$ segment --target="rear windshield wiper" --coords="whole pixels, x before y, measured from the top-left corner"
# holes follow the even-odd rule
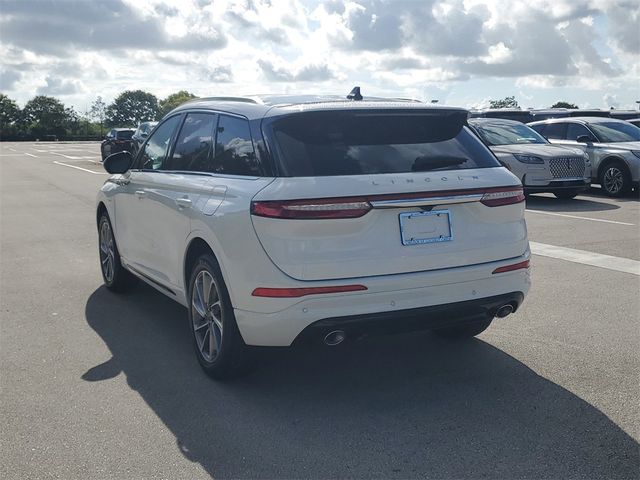
[[[438,157],[420,156],[422,157],[417,157],[412,166],[412,171],[428,171],[461,165],[467,162],[467,158],[455,157]]]

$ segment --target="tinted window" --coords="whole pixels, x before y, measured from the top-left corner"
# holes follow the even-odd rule
[[[627,142],[640,141],[640,128],[627,122],[618,121],[620,122],[605,122],[591,123],[590,126],[602,142],[612,143],[619,142]]]
[[[117,139],[122,140],[128,140],[132,138],[134,132],[132,131],[118,131],[117,134]]]
[[[445,130],[448,119],[431,115],[386,113],[368,114],[357,112],[316,112],[314,113],[290,115],[274,123],[273,132],[278,148],[281,172],[285,176],[327,176],[396,173],[441,170],[464,169],[500,166],[494,156],[468,128],[459,129],[459,125],[449,132],[456,137],[441,141],[433,141],[451,137],[440,135]]]
[[[180,115],[176,115],[166,120],[154,133],[148,140],[141,155],[141,169],[155,170],[159,169],[167,156],[172,137],[181,117]]]
[[[536,144],[545,144],[548,142],[531,128],[523,124],[496,124],[474,123],[473,126],[484,142],[490,145]]]
[[[212,114],[190,113],[186,117],[176,141],[174,152],[170,161],[166,162],[161,168],[167,170],[200,171],[208,171],[210,166],[213,154],[213,135],[215,124],[216,116]]]
[[[233,175],[260,176],[260,171],[253,145],[248,121],[244,119],[224,115],[220,115],[219,119],[215,149],[215,157],[210,172]]]
[[[567,128],[566,139],[576,141],[579,136],[587,136],[590,138],[594,137],[585,126],[580,124],[574,123],[568,123]]]
[[[565,139],[566,129],[566,123],[551,123],[546,125],[544,131],[543,135],[548,139]]]

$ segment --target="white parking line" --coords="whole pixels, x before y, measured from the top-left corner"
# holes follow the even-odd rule
[[[55,155],[61,156],[68,159],[77,160],[82,159],[81,157],[65,155],[65,154],[54,152],[49,152],[50,154]]]
[[[31,157],[38,158],[38,156],[27,152],[24,152],[24,154],[29,156]]]
[[[581,250],[545,244],[534,242],[530,242],[530,247],[533,254],[593,266],[632,274],[640,276],[640,261],[607,255]]]
[[[566,214],[557,213],[537,210],[526,209],[527,212],[556,216],[577,219],[606,223],[616,224],[630,226],[635,226],[635,224],[624,222],[602,219],[592,218]]]
[[[64,163],[63,162],[53,161],[53,163],[59,165],[68,167],[76,169],[87,172],[93,174],[101,175],[105,175],[108,173],[104,172],[97,172],[77,166]]]

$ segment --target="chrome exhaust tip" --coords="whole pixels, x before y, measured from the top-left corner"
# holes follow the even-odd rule
[[[512,313],[513,313],[514,309],[513,305],[509,304],[506,304],[497,309],[496,316],[499,318],[503,318],[507,316]]]
[[[336,346],[343,342],[346,338],[346,333],[341,330],[336,330],[328,333],[324,338],[324,343],[329,346]]]

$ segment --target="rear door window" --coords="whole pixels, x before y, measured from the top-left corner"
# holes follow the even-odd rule
[[[194,171],[208,171],[210,165],[213,157],[213,136],[216,123],[216,115],[203,113],[189,113],[186,117],[177,138],[174,150],[171,159],[163,164],[162,169],[167,170]]]
[[[225,115],[220,115],[217,129],[217,133],[215,147],[215,156],[209,171],[215,173],[231,175],[252,176],[260,176],[261,173],[255,152],[251,135],[249,123],[246,119],[242,118]]]
[[[118,131],[117,134],[117,139],[122,140],[128,140],[132,138],[134,132],[132,131],[126,130],[128,131]]]
[[[275,121],[272,127],[272,135],[276,144],[281,176],[330,176],[396,173],[500,167],[499,163],[485,145],[466,127],[460,128],[460,122],[453,129],[445,125],[449,120],[431,115],[414,114],[371,113],[343,111],[339,112],[312,112],[290,115]]]
[[[581,136],[588,136],[589,138],[593,138],[593,136],[589,130],[583,125],[576,123],[569,123],[567,127],[566,139],[568,140],[577,141],[577,138]]]
[[[567,123],[551,123],[546,125],[543,135],[548,139],[564,140],[566,137]]]

